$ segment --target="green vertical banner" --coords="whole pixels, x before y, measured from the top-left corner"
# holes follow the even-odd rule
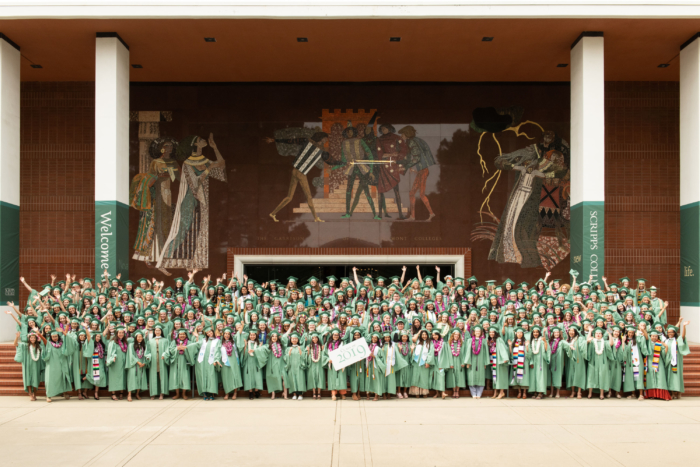
[[[0,303],[3,304],[8,301],[12,301],[19,305],[19,245],[20,235],[19,206],[13,204],[0,201]]]
[[[111,279],[120,274],[123,281],[128,278],[129,253],[128,234],[128,207],[124,204],[117,201],[95,201],[95,275],[98,282],[106,269]]]
[[[570,235],[571,247],[570,260],[571,268],[579,272],[578,283],[587,282],[591,274],[594,280],[600,280],[604,275],[604,263],[605,259],[604,238],[604,201],[591,201],[579,203],[571,207],[571,214],[570,223],[571,231]]]
[[[681,240],[680,244],[681,266],[680,276],[681,294],[681,306],[692,306],[696,307],[700,306],[700,285],[697,274],[700,269],[700,222],[700,202],[695,202],[680,207]]]

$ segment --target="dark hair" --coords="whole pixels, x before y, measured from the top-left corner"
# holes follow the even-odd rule
[[[348,127],[344,129],[342,135],[346,138],[353,138],[357,136],[357,129],[353,127]]]
[[[392,124],[383,124],[381,125],[380,126],[380,131],[384,128],[385,128],[391,133],[395,133],[396,131]]]

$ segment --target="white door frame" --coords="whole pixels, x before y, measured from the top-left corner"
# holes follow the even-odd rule
[[[301,264],[310,265],[321,264],[384,265],[417,265],[454,264],[455,277],[464,277],[464,255],[343,255],[234,255],[234,276],[239,277],[243,276],[244,265],[263,264]]]

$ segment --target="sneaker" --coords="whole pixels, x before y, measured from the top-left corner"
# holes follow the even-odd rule
[[[292,399],[295,400],[297,400],[297,395],[294,395]]]
[[[301,395],[299,395],[298,400],[303,400],[303,396]]]

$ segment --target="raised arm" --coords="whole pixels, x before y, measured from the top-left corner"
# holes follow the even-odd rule
[[[405,265],[402,268],[402,273],[400,281],[400,284],[403,285],[407,268]]]

